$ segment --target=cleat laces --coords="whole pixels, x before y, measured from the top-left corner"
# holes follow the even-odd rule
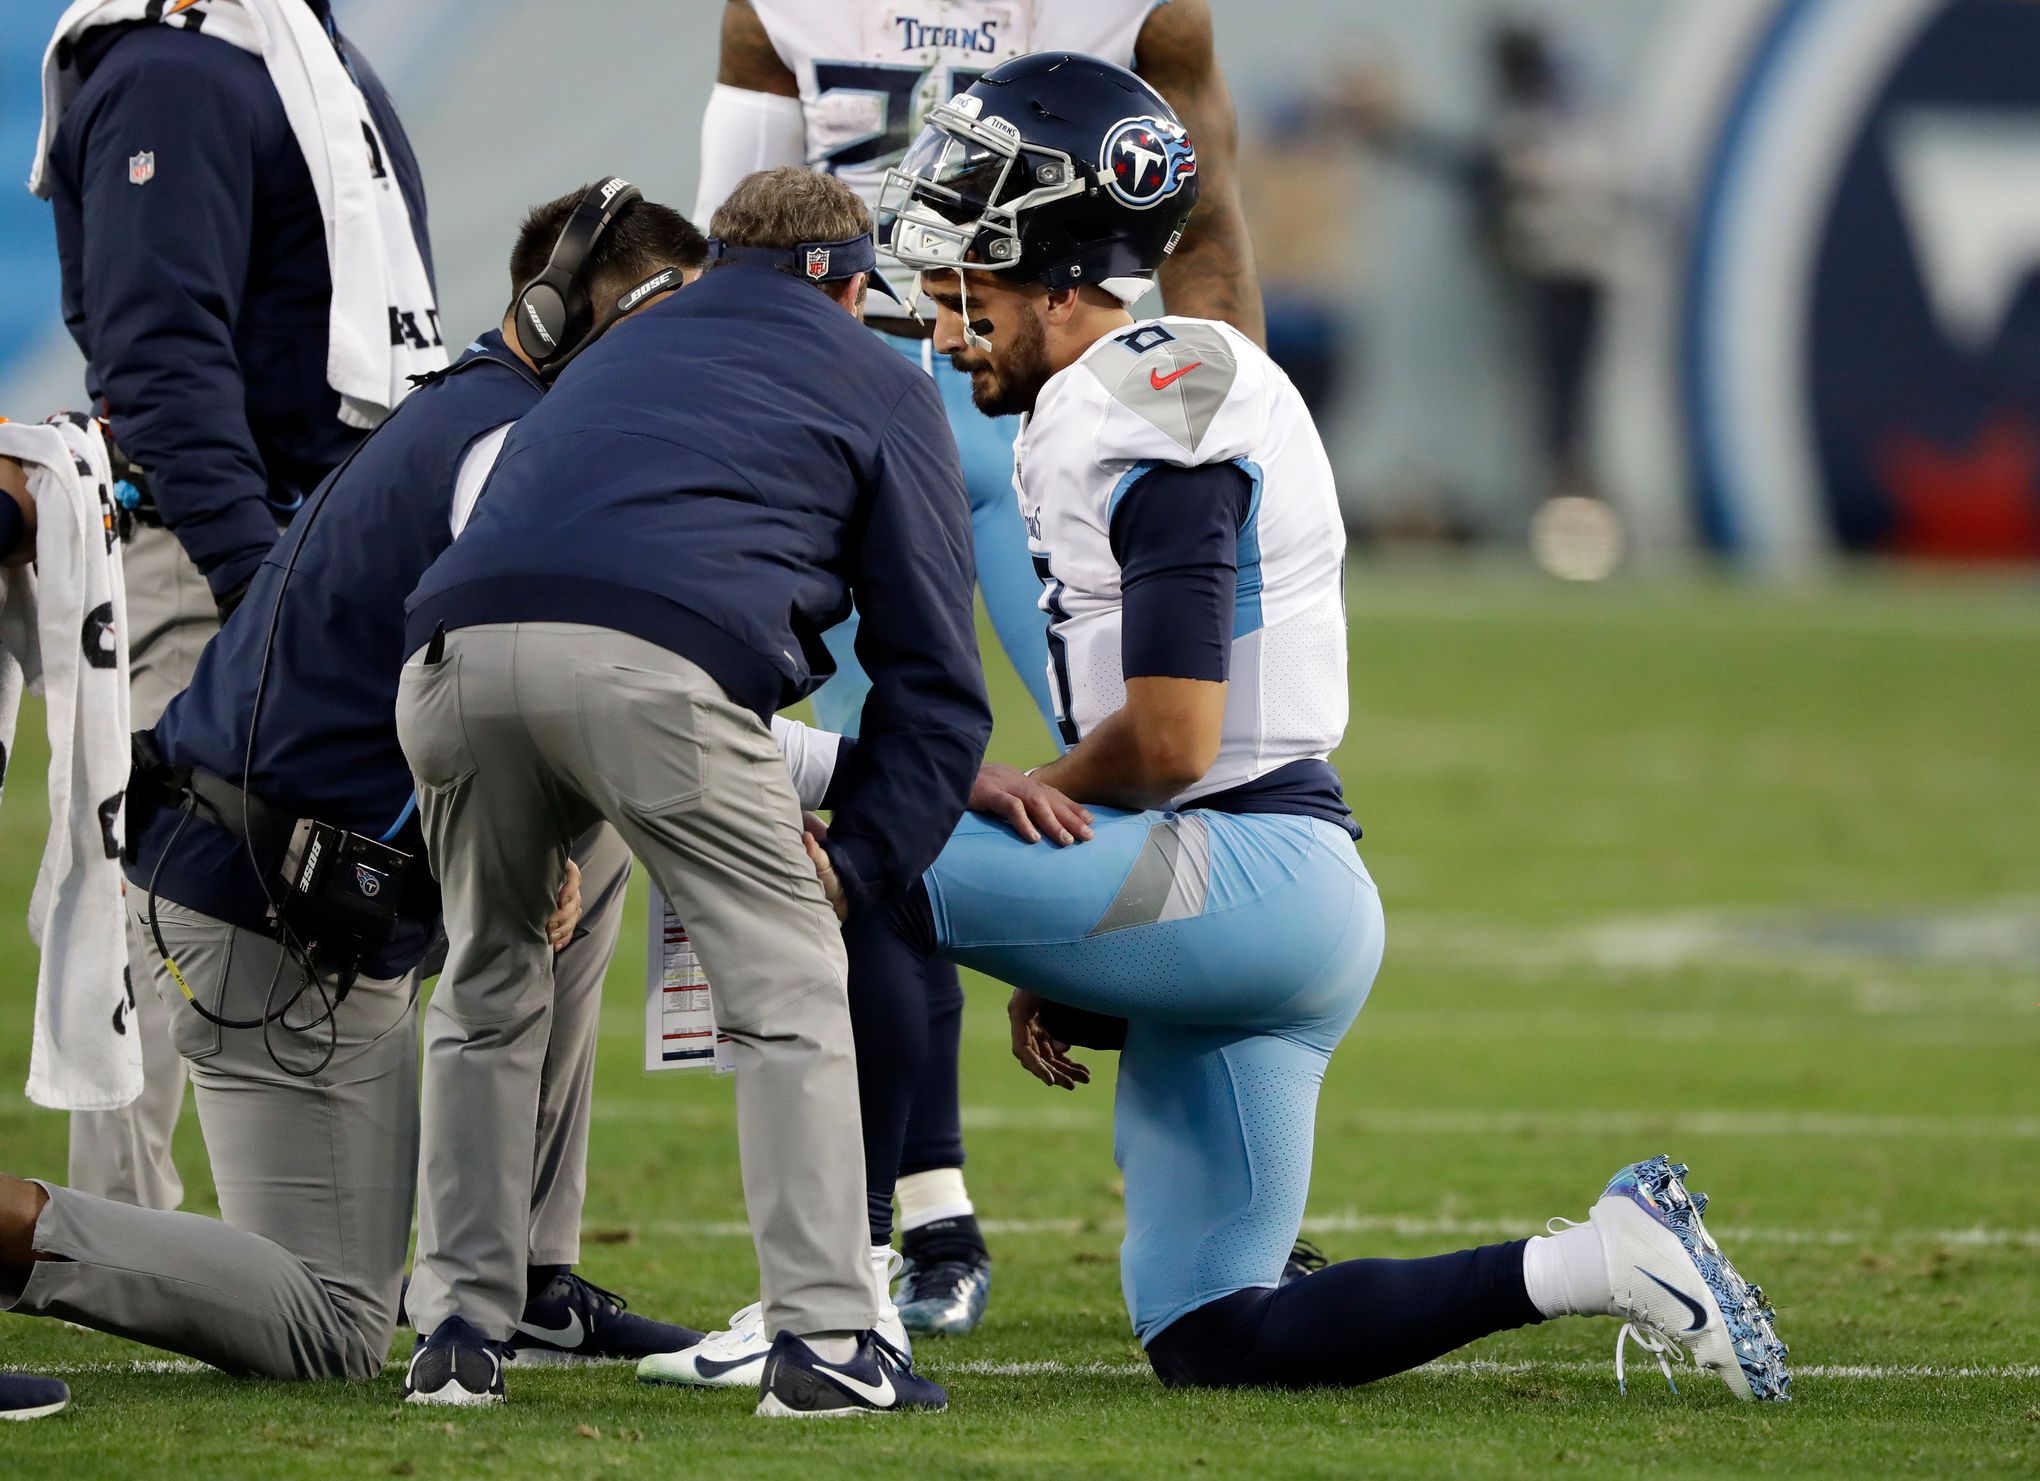
[[[1617,1333],[1614,1358],[1619,1393],[1626,1397],[1625,1357],[1628,1343],[1633,1340],[1642,1350],[1655,1356],[1659,1366],[1673,1394],[1678,1394],[1669,1359],[1672,1353],[1678,1353],[1682,1362],[1689,1361],[1685,1349],[1669,1334],[1647,1322],[1640,1322],[1633,1317],[1625,1321]]]
[[[1674,1396],[1678,1391],[1671,1369],[1671,1359],[1675,1355],[1682,1364],[1692,1362],[1691,1354],[1674,1335],[1629,1308],[1623,1308],[1625,1319],[1616,1336],[1614,1361],[1619,1393],[1626,1397],[1626,1353],[1628,1344],[1633,1341],[1641,1350],[1654,1356]],[[1546,1233],[1556,1234],[1568,1229],[1584,1227],[1586,1221],[1574,1221],[1560,1216],[1546,1220]]]

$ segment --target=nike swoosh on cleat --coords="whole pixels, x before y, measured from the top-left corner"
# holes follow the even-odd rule
[[[879,1384],[869,1384],[839,1370],[817,1362],[812,1366],[849,1392],[880,1408],[890,1407],[897,1397],[888,1375],[881,1368]]]
[[[1707,1314],[1699,1302],[1654,1274],[1638,1266],[1637,1271],[1675,1297],[1686,1306],[1693,1319],[1686,1331],[1690,1333],[1702,1330],[1707,1324]]]
[[[737,1369],[761,1361],[763,1353],[731,1360],[718,1360],[701,1356],[694,1360],[694,1366],[698,1375],[703,1378],[710,1379],[721,1377]]]
[[[1166,389],[1176,381],[1193,370],[1200,368],[1202,362],[1193,362],[1176,370],[1167,376],[1163,376],[1158,368],[1151,369],[1150,382],[1152,388],[1159,391]]]
[[[578,1313],[570,1313],[568,1323],[563,1327],[555,1329],[521,1321],[516,1324],[517,1331],[531,1338],[569,1348],[579,1347],[585,1339],[585,1329]]]

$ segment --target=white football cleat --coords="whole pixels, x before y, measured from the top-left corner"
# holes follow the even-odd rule
[[[700,1343],[680,1351],[649,1356],[638,1362],[639,1382],[702,1387],[759,1388],[775,1335],[764,1332],[761,1306],[755,1302],[732,1315],[728,1328],[707,1334]],[[911,1361],[911,1342],[889,1293],[903,1261],[891,1247],[879,1246],[871,1249],[872,1270],[879,1294],[877,1333]]]
[[[1790,1375],[1784,1360],[1787,1348],[1776,1336],[1773,1314],[1758,1288],[1745,1282],[1701,1223],[1706,1196],[1689,1194],[1682,1182],[1686,1167],[1661,1156],[1626,1167],[1614,1177],[1588,1217],[1600,1237],[1613,1296],[1614,1314],[1625,1319],[1616,1344],[1617,1383],[1626,1393],[1625,1351],[1630,1340],[1654,1355],[1671,1383],[1670,1357],[1677,1356],[1719,1376],[1740,1399],[1789,1400]]]

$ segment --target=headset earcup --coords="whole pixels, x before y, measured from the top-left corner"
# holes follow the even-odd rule
[[[560,356],[570,347],[565,342],[567,307],[558,289],[541,280],[527,284],[519,296],[513,323],[519,346],[532,361],[541,365]]]

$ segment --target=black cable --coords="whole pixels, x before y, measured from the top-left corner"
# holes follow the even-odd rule
[[[284,1016],[315,978],[308,978],[282,1007],[270,1012],[274,1002],[274,979],[261,1017],[247,1020],[229,1019],[215,1013],[199,1001],[169,950],[161,932],[157,904],[158,896],[156,888],[162,866],[185,827],[195,814],[197,799],[195,794],[187,794],[178,822],[153,866],[145,892],[147,896],[147,923],[157,952],[185,999],[203,1018],[219,1027],[230,1029],[265,1029],[265,1043],[268,1024]],[[306,1029],[318,1026],[315,1019]],[[279,1068],[292,1073],[278,1061]]]

